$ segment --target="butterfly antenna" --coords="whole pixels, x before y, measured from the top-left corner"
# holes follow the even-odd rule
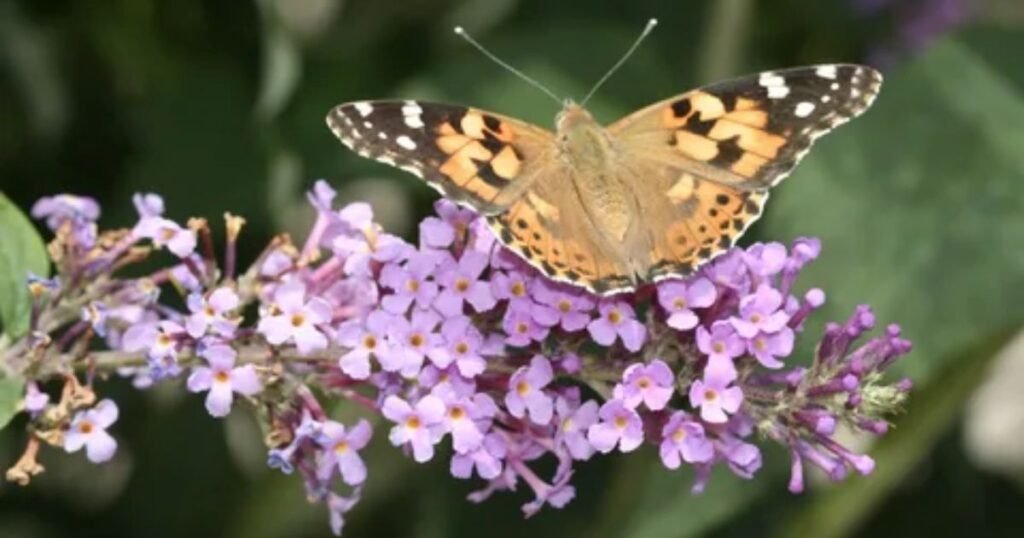
[[[586,95],[580,104],[585,105],[601,86],[618,70],[634,52],[645,38],[649,35],[658,22],[656,18],[651,18],[646,25],[641,33],[630,47],[625,53],[605,74],[592,88]]]
[[[529,84],[540,90],[561,105],[563,101],[557,95],[537,81],[526,75],[499,58],[484,47],[473,38],[460,26],[456,26],[453,31],[465,40],[471,45],[497,64],[520,78]]]

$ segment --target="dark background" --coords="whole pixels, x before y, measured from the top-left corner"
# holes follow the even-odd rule
[[[1015,0],[719,0],[715,1],[371,0],[200,0],[0,1],[0,189],[26,209],[39,196],[62,192],[92,195],[103,204],[106,227],[132,224],[131,193],[147,190],[165,195],[171,217],[204,216],[217,223],[225,209],[246,216],[242,260],[255,255],[272,234],[285,229],[300,237],[310,218],[302,193],[316,178],[328,178],[346,200],[369,199],[385,227],[409,236],[435,194],[408,175],[357,158],[338,144],[322,121],[329,107],[350,99],[407,97],[468,103],[550,126],[558,106],[454,37],[451,26],[461,24],[506,60],[563,95],[579,97],[622,53],[649,17],[660,18],[659,28],[590,104],[591,111],[605,121],[696,85],[744,72],[828,61],[866,61],[883,69],[888,79],[874,108],[865,116],[819,143],[795,175],[778,189],[748,241],[821,236],[825,253],[802,277],[801,285],[825,288],[830,302],[803,337],[805,354],[826,319],[844,319],[859,301],[873,304],[881,323],[899,322],[917,347],[896,370],[916,382],[911,405],[884,442],[856,444],[879,459],[876,474],[834,487],[817,480],[809,494],[791,496],[785,490],[788,456],[778,449],[767,450],[765,468],[750,483],[722,473],[701,497],[687,493],[692,476],[662,469],[653,450],[581,464],[574,503],[523,522],[517,505],[528,500],[524,492],[500,495],[478,507],[462,500],[473,485],[447,478],[447,459],[420,467],[400,457],[380,428],[368,455],[371,470],[365,500],[350,517],[346,536],[621,536],[640,538],[696,536],[968,535],[1021,536],[1024,464],[1021,391],[1012,388],[987,407],[972,399],[994,361],[1024,359],[1024,352],[997,354],[1024,319],[1024,5]],[[259,432],[244,411],[221,423],[208,418],[198,398],[173,385],[139,394],[122,381],[103,386],[121,405],[116,461],[99,467],[51,450],[42,457],[49,471],[28,489],[0,485],[0,537],[112,536],[323,536],[329,534],[325,510],[305,504],[301,481],[266,470]],[[24,438],[18,422],[0,435],[0,462],[14,462]]]

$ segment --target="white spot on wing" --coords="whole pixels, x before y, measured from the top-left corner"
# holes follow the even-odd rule
[[[794,110],[794,114],[798,117],[804,118],[808,116],[812,113],[816,106],[813,103],[804,101],[797,104]]]
[[[353,105],[361,117],[365,117],[373,112],[374,108],[369,102],[358,102]]]
[[[782,85],[778,85],[774,86],[769,86],[767,89],[767,94],[769,98],[774,99],[778,99],[785,98],[789,94],[790,90],[788,86]]]
[[[373,125],[372,123],[368,121],[364,121],[363,124],[363,126],[367,129],[372,129]]]
[[[409,150],[413,150],[417,147],[415,142],[409,137],[405,135],[400,135],[396,140],[397,144],[403,148]]]
[[[419,104],[414,101],[406,101],[401,110],[402,115],[403,113],[405,123],[408,127],[416,129],[424,126],[421,116],[423,111]]]
[[[825,65],[817,68],[816,71],[817,76],[827,79],[835,79],[837,75],[837,69],[835,65]]]

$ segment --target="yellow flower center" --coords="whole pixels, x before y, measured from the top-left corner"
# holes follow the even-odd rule
[[[521,396],[527,395],[530,391],[530,385],[525,381],[519,381],[516,386],[516,392]]]
[[[455,288],[458,292],[463,293],[469,289],[470,283],[469,281],[463,278],[458,278],[455,283]]]
[[[219,371],[214,374],[214,378],[215,382],[220,383],[225,383],[229,381],[230,377],[228,372],[224,371]]]
[[[469,345],[464,342],[459,342],[455,345],[455,349],[456,353],[460,354],[464,354],[468,352],[469,350]]]
[[[375,349],[377,342],[376,337],[372,335],[366,335],[363,340],[363,344],[364,348],[371,350]]]
[[[614,324],[618,324],[622,319],[622,317],[618,310],[612,309],[608,314],[608,321]]]
[[[89,421],[82,421],[78,426],[79,432],[83,434],[89,434],[94,430],[94,425]]]
[[[704,393],[704,400],[710,402],[716,400],[718,396],[717,391],[710,389],[706,389]]]
[[[300,313],[297,313],[292,315],[291,319],[291,323],[293,327],[301,327],[305,322],[305,316]]]
[[[570,312],[572,307],[571,302],[567,299],[559,299],[557,306],[558,310],[562,312],[562,313],[566,313]]]
[[[410,429],[419,429],[421,426],[421,422],[417,416],[410,416],[406,421],[406,427]]]
[[[679,298],[674,299],[673,303],[673,307],[678,310],[687,308],[688,304],[684,298],[679,297]]]
[[[712,344],[712,348],[715,353],[722,353],[725,351],[725,347],[723,343],[719,342],[716,342]]]
[[[641,390],[646,389],[650,387],[652,383],[650,379],[646,377],[642,377],[637,381],[637,385]]]
[[[628,425],[627,419],[623,416],[617,416],[614,420],[614,425],[619,429],[623,429]]]
[[[525,296],[526,292],[526,288],[524,283],[520,282],[515,282],[511,288],[511,292],[513,296],[517,297],[521,297]]]
[[[425,341],[425,339],[422,334],[416,333],[410,336],[409,341],[410,345],[414,347],[419,347],[423,345]]]
[[[333,449],[336,454],[343,454],[349,451],[350,447],[347,441],[339,441],[334,445]]]
[[[410,292],[414,293],[418,291],[420,286],[420,282],[415,279],[409,279],[406,283],[406,289]]]
[[[460,420],[465,417],[465,411],[460,407],[457,406],[452,408],[449,412],[449,417],[454,420]]]
[[[672,438],[675,443],[681,443],[685,439],[687,434],[683,428],[679,426],[673,433]]]

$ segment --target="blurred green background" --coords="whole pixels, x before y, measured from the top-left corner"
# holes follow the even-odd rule
[[[503,58],[563,95],[579,97],[622,53],[649,17],[660,18],[659,29],[592,101],[591,111],[606,121],[695,85],[750,71],[829,61],[865,61],[883,68],[888,80],[870,113],[822,141],[793,177],[778,189],[748,241],[821,236],[824,254],[805,274],[800,285],[823,287],[830,301],[804,335],[805,353],[826,319],[842,319],[861,301],[875,306],[880,323],[899,322],[917,347],[897,372],[912,378],[916,388],[907,412],[881,444],[853,442],[879,459],[876,474],[835,486],[820,481],[799,497],[785,492],[788,455],[771,448],[755,481],[717,475],[703,497],[689,495],[690,474],[665,472],[651,449],[583,464],[576,479],[579,496],[569,507],[522,521],[518,508],[527,493],[502,494],[477,507],[462,500],[474,485],[448,478],[446,458],[420,467],[398,456],[379,429],[369,454],[371,474],[364,502],[350,515],[346,536],[487,537],[537,536],[604,537],[919,535],[1021,536],[1024,523],[1024,345],[1011,343],[1024,318],[1024,3],[1017,0],[718,0],[714,1],[480,0],[107,0],[0,0],[0,189],[26,209],[39,196],[65,191],[94,196],[104,205],[104,225],[130,225],[132,192],[151,191],[165,195],[171,217],[206,216],[217,223],[225,209],[247,216],[242,258],[254,256],[276,230],[300,235],[310,220],[302,193],[316,178],[328,178],[346,200],[369,199],[386,227],[409,237],[435,195],[410,176],[360,159],[340,146],[322,121],[331,106],[352,99],[404,97],[468,103],[550,126],[557,106],[452,36],[452,25],[461,24]],[[0,537],[112,536],[223,536],[245,538],[329,535],[324,508],[306,504],[300,480],[266,470],[259,434],[246,413],[237,411],[225,422],[209,420],[199,399],[174,386],[142,393],[117,380],[105,387],[121,404],[116,461],[100,467],[49,450],[42,459],[49,471],[28,489],[0,485]],[[0,435],[0,462],[14,462],[25,438],[18,421]]]

